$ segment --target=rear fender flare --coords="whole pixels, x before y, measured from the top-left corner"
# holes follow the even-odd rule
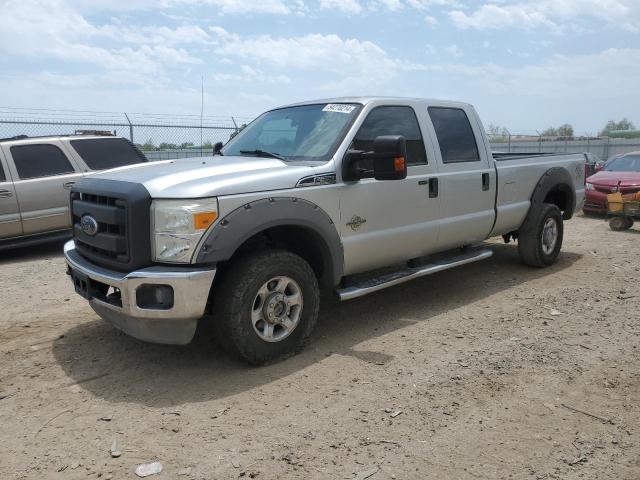
[[[531,196],[531,201],[529,210],[520,230],[525,230],[532,227],[539,216],[548,194],[555,189],[558,189],[566,195],[566,207],[563,212],[563,219],[567,220],[571,218],[575,209],[576,203],[576,195],[574,181],[570,174],[565,168],[557,167],[553,167],[544,173],[538,182]]]

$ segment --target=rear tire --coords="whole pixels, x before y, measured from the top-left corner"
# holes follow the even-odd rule
[[[518,235],[518,249],[522,262],[530,266],[540,268],[552,265],[556,260],[561,249],[563,238],[563,225],[562,212],[556,205],[545,203],[536,217],[532,218],[527,217]]]
[[[284,250],[262,250],[243,257],[228,265],[213,295],[213,320],[219,340],[226,343],[232,352],[253,365],[262,365],[286,358],[298,352],[304,345],[311,333],[317,320],[320,301],[320,293],[316,276],[307,262],[297,255]]]

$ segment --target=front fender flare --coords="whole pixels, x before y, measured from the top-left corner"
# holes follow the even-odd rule
[[[325,267],[329,269],[328,276],[336,286],[343,276],[344,262],[344,255],[342,243],[334,223],[326,212],[314,203],[295,197],[274,197],[257,200],[246,204],[232,211],[210,228],[195,255],[195,264],[210,264],[229,260],[241,245],[255,235],[270,228],[280,226],[298,226],[306,229],[320,240]]]

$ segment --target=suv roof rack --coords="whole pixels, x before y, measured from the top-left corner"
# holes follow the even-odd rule
[[[84,135],[105,136],[115,136],[115,132],[116,131],[112,132],[108,130],[87,130],[81,129],[83,130],[75,130],[74,134],[77,135]]]
[[[27,135],[23,134],[21,135],[17,135],[12,137],[0,138],[0,141],[4,141],[19,140],[29,138]]]

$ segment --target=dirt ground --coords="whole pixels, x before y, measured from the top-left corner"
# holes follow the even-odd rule
[[[71,288],[58,245],[0,253],[0,478],[135,479],[134,468],[141,463],[160,461],[164,470],[154,478],[203,479],[351,479],[640,479],[640,229],[613,233],[602,219],[578,217],[567,223],[563,251],[556,266],[538,271],[519,264],[516,246],[496,243],[492,259],[432,276],[350,302],[325,304],[312,342],[300,355],[270,367],[250,368],[221,353],[204,340],[185,347],[150,345],[127,337],[100,320]],[[115,439],[122,456],[112,458],[110,450]]]

